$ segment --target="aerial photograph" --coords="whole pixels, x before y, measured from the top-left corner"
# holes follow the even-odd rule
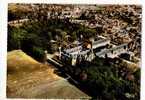
[[[7,98],[24,99],[65,99],[70,100],[74,99],[81,100],[140,100],[141,66],[141,57],[142,17],[142,5],[113,5],[81,4],[62,4],[28,3],[8,3],[8,20],[7,25],[8,29],[7,34],[8,35],[7,42],[7,73],[6,92]]]

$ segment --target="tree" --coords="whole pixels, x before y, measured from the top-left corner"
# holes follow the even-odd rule
[[[25,37],[26,37],[27,33],[25,30],[18,28],[14,28],[14,27],[10,29],[13,29],[9,31],[8,34],[8,50],[17,49],[21,49],[21,43]]]

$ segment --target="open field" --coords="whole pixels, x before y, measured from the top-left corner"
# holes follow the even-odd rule
[[[53,73],[53,70],[51,65],[45,65],[38,62],[33,59],[20,50],[13,50],[15,51],[8,52],[8,62],[7,85],[7,97],[10,98],[83,98],[88,97],[88,96],[72,85],[66,80],[65,79],[60,77]]]

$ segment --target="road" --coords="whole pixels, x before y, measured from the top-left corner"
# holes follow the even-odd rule
[[[52,54],[47,54],[47,58],[48,62],[52,64],[60,71],[61,71],[61,73],[66,75],[68,77],[66,78],[65,79],[73,81],[73,83],[78,84],[76,85],[80,84],[68,74],[64,71],[63,66],[63,65],[59,63],[53,59],[51,59],[55,56],[53,54],[51,55]]]

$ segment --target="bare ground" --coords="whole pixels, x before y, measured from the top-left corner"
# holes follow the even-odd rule
[[[7,65],[8,63],[7,70],[7,97],[10,98],[51,98],[55,98],[59,99],[59,98],[63,99],[66,98],[70,99],[71,98],[75,99],[86,98],[90,98],[90,97],[72,85],[66,80],[64,78],[60,77],[53,73],[53,66],[48,64],[49,65],[45,65],[38,62],[30,57],[20,50],[13,50],[15,51],[8,52],[8,58]]]

